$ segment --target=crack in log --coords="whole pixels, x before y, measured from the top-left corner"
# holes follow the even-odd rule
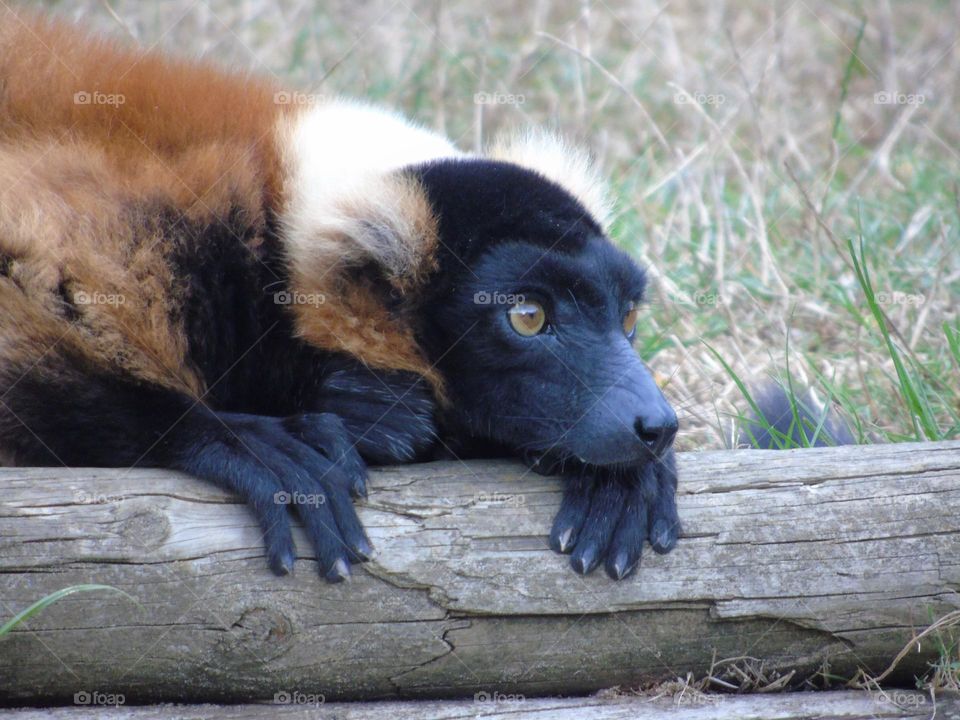
[[[948,466],[932,468],[924,466],[922,467],[912,467],[899,472],[885,469],[881,472],[857,473],[847,475],[837,474],[832,470],[829,474],[807,477],[791,477],[781,481],[773,480],[751,481],[733,485],[715,485],[703,484],[691,487],[692,483],[681,483],[678,487],[678,495],[699,496],[720,495],[744,491],[807,488],[811,489],[829,483],[852,481],[875,483],[879,481],[903,477],[912,478],[920,474],[933,478],[940,477],[939,472],[946,478],[956,477],[957,468]],[[741,470],[752,469],[745,465],[737,468]]]
[[[393,684],[396,694],[401,697],[405,696],[404,689],[400,681],[403,677],[423,669],[432,664],[455,652],[455,648],[452,642],[448,638],[449,633],[456,629],[468,629],[472,626],[469,620],[462,620],[456,624],[445,628],[441,634],[437,639],[446,646],[445,650],[426,660],[418,663],[407,669],[389,678],[390,683]],[[446,622],[449,618],[449,616],[443,620]]]

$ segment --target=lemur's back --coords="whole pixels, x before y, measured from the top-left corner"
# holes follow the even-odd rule
[[[232,165],[248,155],[268,174],[261,180],[267,185],[278,180],[273,132],[277,115],[286,109],[274,102],[278,88],[264,78],[224,72],[210,65],[169,58],[157,52],[130,47],[114,40],[92,36],[64,23],[5,10],[0,12],[0,74],[3,90],[0,106],[0,137],[4,142],[33,140],[60,145],[79,141],[99,147],[113,170],[123,173],[131,183],[138,179],[148,185],[164,167],[195,193],[209,190]],[[170,187],[171,192],[183,192],[186,188]],[[158,184],[168,178],[156,177]]]
[[[180,62],[88,36],[69,26],[4,11],[0,29],[0,286],[0,371],[9,383],[35,362],[70,367],[55,356],[65,353],[166,386],[197,392],[206,384],[187,360],[187,340],[178,311],[184,294],[174,256],[189,252],[192,239],[204,237],[203,228],[242,217],[246,239],[256,244],[257,229],[265,226],[268,201],[278,182],[273,128],[279,111],[273,101],[274,88],[268,82],[234,76],[200,65]]]

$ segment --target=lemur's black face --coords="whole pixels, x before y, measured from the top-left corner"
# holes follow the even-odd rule
[[[428,189],[440,202],[441,242],[450,256],[442,275],[452,278],[433,299],[428,316],[434,319],[429,345],[448,384],[454,423],[473,437],[490,439],[520,452],[549,469],[559,461],[574,460],[593,466],[636,466],[658,456],[671,445],[677,429],[677,417],[631,345],[640,318],[645,275],[627,254],[613,246],[575,200],[537,175],[511,167],[476,162],[445,163],[424,173]],[[484,183],[472,183],[479,165]],[[489,222],[486,210],[507,222]],[[446,197],[446,188],[456,188],[455,198]]]
[[[482,255],[469,273],[465,273],[441,316],[450,351],[439,362],[449,383],[459,421],[473,435],[491,439],[549,462],[571,458],[593,465],[637,464],[660,454],[672,442],[677,429],[677,417],[631,345],[639,318],[644,276],[628,258],[600,237],[593,237],[576,253],[558,252],[520,241],[498,244]]]

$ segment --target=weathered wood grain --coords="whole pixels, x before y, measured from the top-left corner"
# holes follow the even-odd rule
[[[75,583],[100,582],[124,589],[139,600],[139,606],[115,594],[76,594],[51,607],[0,642],[0,702],[71,701],[76,691],[118,693],[133,701],[235,701],[272,698],[278,691],[323,694],[326,700],[472,696],[477,692],[534,695],[580,692],[707,672],[713,659],[749,656],[763,661],[765,673],[790,673],[798,680],[826,666],[833,675],[851,676],[860,666],[879,672],[920,627],[960,605],[960,442],[824,449],[815,451],[690,453],[680,457],[680,510],[686,533],[673,554],[646,554],[636,577],[614,584],[600,571],[582,579],[546,547],[546,534],[559,501],[559,482],[530,473],[514,462],[440,463],[386,469],[372,473],[370,498],[360,510],[378,555],[348,583],[327,586],[318,576],[304,537],[297,537],[300,556],[294,576],[277,579],[266,570],[257,524],[236,499],[197,480],[166,472],[75,469],[0,469],[0,616],[7,617],[50,592]],[[892,679],[907,682],[936,656],[934,643],[922,643]]]
[[[933,698],[917,692],[868,693],[863,691],[832,691],[772,695],[760,694],[737,696],[682,696],[654,699],[630,696],[533,699],[421,701],[296,704],[251,704],[236,706],[199,705],[161,705],[134,707],[76,707],[10,711],[8,720],[209,720],[273,720],[397,720],[473,719],[500,720],[636,720],[809,720],[886,720],[891,717],[900,720],[960,719],[960,702],[955,698]]]

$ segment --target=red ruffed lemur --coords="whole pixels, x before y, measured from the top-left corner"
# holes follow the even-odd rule
[[[582,574],[602,564],[615,580],[635,571],[645,539],[659,552],[670,551],[679,536],[673,444],[678,419],[631,344],[642,313],[644,271],[605,235],[609,209],[601,180],[584,156],[547,133],[527,131],[481,155],[459,152],[447,139],[366,104],[339,100],[309,102],[265,80],[89,37],[70,26],[5,9],[0,20],[0,452],[13,464],[172,467],[229,489],[245,499],[262,527],[269,566],[279,574],[292,570],[291,510],[304,524],[325,578],[339,581],[372,552],[350,497],[365,494],[366,466],[430,459],[440,451],[460,456],[517,455],[540,472],[563,475],[566,488],[548,540]]]

